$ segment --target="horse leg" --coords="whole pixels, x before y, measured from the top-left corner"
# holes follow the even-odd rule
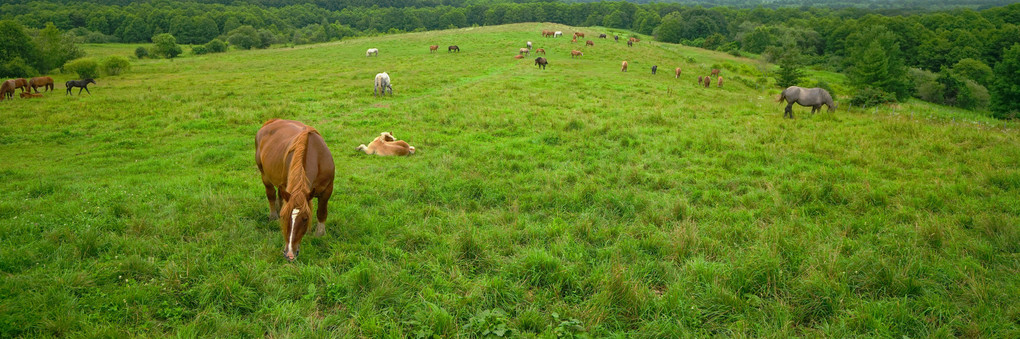
[[[82,88],[87,92],[87,93],[91,95],[90,91],[88,89],[86,85],[85,87]]]
[[[318,205],[316,210],[317,220],[317,226],[314,235],[318,237],[325,235],[325,227],[324,225],[327,218],[328,212],[328,201],[330,198],[332,192],[331,188],[329,191],[325,192],[318,197]]]
[[[264,183],[266,196],[270,207],[270,212],[269,219],[279,219],[279,210],[281,207],[278,201],[279,200],[276,189],[272,184],[268,183]]]
[[[787,115],[788,114],[792,120],[793,119],[794,119],[792,108],[793,103],[792,102],[788,102],[788,104],[785,109],[784,112],[784,119]]]

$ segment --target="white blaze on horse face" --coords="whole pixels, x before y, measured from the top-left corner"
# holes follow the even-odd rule
[[[289,239],[287,245],[287,255],[293,255],[293,242],[295,231],[296,218],[301,211],[298,209],[293,209],[291,215],[292,219],[291,221]]]

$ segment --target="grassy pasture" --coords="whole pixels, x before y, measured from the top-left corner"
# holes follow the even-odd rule
[[[60,74],[56,92],[37,100],[13,99],[0,105],[0,337],[70,336],[295,337],[477,337],[487,332],[522,337],[567,335],[656,337],[713,336],[1019,337],[1020,331],[1020,141],[1015,123],[1004,124],[977,114],[919,103],[815,115],[797,105],[797,120],[783,120],[776,89],[754,90],[754,62],[710,51],[643,40],[634,46],[597,39],[598,29],[582,29],[595,46],[539,36],[540,29],[575,30],[551,24],[519,24],[376,37],[325,44],[134,62],[130,73],[97,79],[90,95],[65,97]],[[267,218],[268,208],[253,157],[253,135],[265,120],[276,117],[301,120],[317,128],[331,147],[338,171],[325,238],[306,237],[297,262],[284,261],[278,223]],[[355,153],[354,148],[387,130],[419,149],[412,157],[384,158]],[[512,59],[527,40],[548,51],[549,69],[536,70],[532,58]],[[699,88],[693,83],[716,63],[724,66],[725,87]],[[372,77],[384,70],[392,76],[395,97],[372,97]],[[97,55],[131,55],[135,46],[88,46]],[[379,57],[364,57],[366,48],[380,48]],[[583,50],[585,56],[571,60],[569,50]],[[620,61],[629,60],[630,72],[620,73]],[[681,80],[672,78],[676,66],[684,68]],[[445,52],[454,43],[461,53]]]

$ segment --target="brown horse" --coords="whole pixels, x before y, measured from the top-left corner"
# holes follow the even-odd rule
[[[717,86],[720,88],[722,88],[723,84],[723,77],[720,76],[719,75],[718,80]]]
[[[30,92],[24,92],[20,94],[21,98],[41,98],[42,96],[42,94],[34,93],[36,94],[34,94]]]
[[[628,41],[627,43],[628,47],[633,47],[633,41]]]
[[[704,84],[703,83],[703,76],[698,76],[698,85]]]
[[[13,98],[15,90],[15,80],[5,80],[0,85],[0,101],[1,101],[7,98]]]
[[[571,43],[575,43],[577,42],[576,35],[571,41]]]
[[[544,55],[546,55],[546,51],[543,48],[539,48],[535,50],[536,54],[540,53]]]
[[[630,37],[629,39],[628,37],[628,42],[637,42],[640,40],[634,37]]]
[[[705,88],[709,88],[712,82],[712,80],[711,76],[708,76],[704,77],[704,86]]]
[[[600,33],[599,38],[604,39],[608,38],[607,37],[607,35],[605,34],[601,34]]]
[[[589,40],[587,40],[585,44],[587,46],[594,46],[594,45],[593,41]]]
[[[548,63],[547,59],[543,57],[539,57],[535,59],[535,65],[544,70],[546,67]]]
[[[45,91],[49,91],[54,89],[54,82],[52,78],[43,76],[45,77],[37,77],[29,79],[29,86],[37,93],[39,93],[37,87],[43,87]]]
[[[433,53],[437,51],[439,46],[437,45],[430,45],[430,53]]]
[[[580,56],[583,56],[583,53],[579,51],[575,50],[572,50],[571,53],[572,58]]]
[[[679,77],[681,74],[681,68],[679,67],[678,66],[675,70],[675,78],[679,78]]]
[[[711,72],[711,76],[718,76],[720,74],[720,70],[718,69],[712,69]]]
[[[521,59],[525,56],[518,54],[520,55],[515,55],[514,58],[517,59]]]
[[[328,211],[327,205],[333,190],[335,166],[330,152],[323,138],[315,129],[300,122],[289,120],[271,119],[262,126],[256,136],[256,164],[260,171],[266,194],[270,207],[270,218],[279,218],[280,226],[285,242],[283,253],[288,260],[293,261],[299,253],[301,240],[308,228],[311,216],[309,203],[312,198],[318,198],[316,236],[325,235],[325,223]]]
[[[23,93],[29,90],[29,81],[24,78],[16,78],[18,79],[13,79],[15,83],[15,89],[21,88],[22,92]]]
[[[401,156],[410,155],[415,153],[415,147],[411,146],[404,141],[400,140],[396,140],[394,136],[388,132],[383,132],[366,146],[364,143],[360,145],[355,149],[358,151],[362,151],[366,154],[372,155],[373,154],[381,156]]]
[[[553,31],[547,30],[542,30],[542,36],[545,37],[553,37],[554,33]]]
[[[584,38],[585,36],[585,34],[581,32],[575,32],[574,35],[575,39],[576,37],[580,37]]]
[[[622,64],[622,72],[627,72],[628,64],[628,62],[627,61],[623,61]]]

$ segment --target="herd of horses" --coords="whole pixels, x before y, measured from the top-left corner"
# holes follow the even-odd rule
[[[42,88],[46,92],[54,90],[54,80],[50,77],[44,76],[42,77],[36,77],[28,79],[20,78],[7,80],[0,83],[0,101],[6,99],[13,98],[14,94],[17,89],[21,89],[20,98],[41,98],[42,95],[38,88]],[[87,87],[88,84],[95,84],[94,79],[88,78],[87,79],[66,81],[65,86],[67,95],[72,94],[72,88],[79,87],[79,96],[84,89],[90,96],[91,94]]]

